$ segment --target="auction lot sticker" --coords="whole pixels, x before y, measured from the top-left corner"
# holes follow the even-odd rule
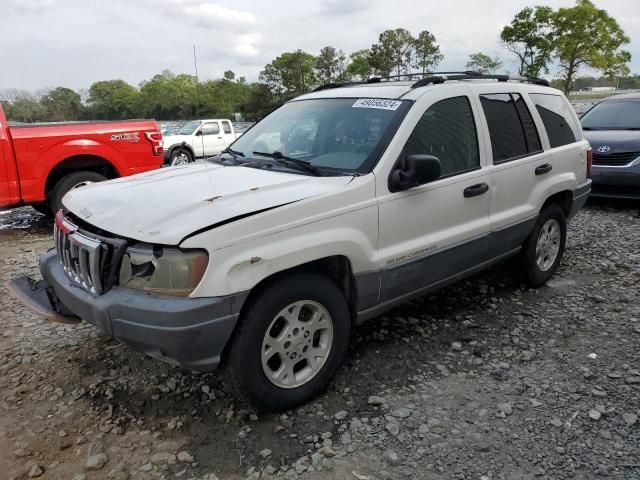
[[[365,99],[358,99],[352,106],[352,108],[370,108],[374,109],[395,110],[401,105],[402,101],[383,99],[363,98]]]

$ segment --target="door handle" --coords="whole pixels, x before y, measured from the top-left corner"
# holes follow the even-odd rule
[[[221,136],[216,137],[219,139],[220,139],[224,138]]]
[[[538,175],[542,175],[547,173],[551,171],[552,169],[552,165],[547,163],[546,163],[535,168],[535,174]]]
[[[463,193],[465,198],[468,198],[484,194],[489,190],[489,185],[485,182],[470,186],[464,189]]]

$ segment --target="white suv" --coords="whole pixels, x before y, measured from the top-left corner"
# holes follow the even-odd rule
[[[448,76],[436,75],[413,81],[371,80],[366,83],[324,87],[285,104],[240,137],[227,152],[204,163],[185,165],[93,185],[68,192],[55,222],[55,247],[41,258],[42,282],[23,277],[13,281],[13,288],[24,301],[53,320],[85,319],[105,333],[150,356],[193,370],[209,370],[221,363],[228,375],[227,383],[240,399],[264,410],[283,410],[307,401],[328,385],[346,354],[352,323],[378,316],[387,309],[511,257],[519,264],[523,280],[532,287],[543,285],[558,268],[565,244],[567,219],[584,205],[590,190],[589,169],[590,149],[566,97],[540,80],[480,75],[468,72]]]

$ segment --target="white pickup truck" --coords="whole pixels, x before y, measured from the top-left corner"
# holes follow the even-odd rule
[[[180,128],[175,134],[164,136],[165,162],[171,165],[178,165],[192,162],[197,158],[218,155],[237,139],[241,134],[235,132],[233,124],[227,119],[192,120]]]
[[[55,221],[55,247],[40,259],[42,282],[23,277],[12,281],[11,288],[30,307],[54,321],[89,321],[107,335],[156,358],[193,370],[210,370],[220,363],[227,374],[227,385],[242,400],[264,410],[285,410],[310,400],[328,385],[346,355],[353,323],[380,315],[390,308],[510,258],[525,284],[539,288],[557,271],[564,251],[568,220],[585,204],[591,187],[589,176],[592,154],[567,98],[541,80],[464,72],[457,75],[431,76],[415,81],[382,81],[324,87],[287,103],[248,130],[223,154],[200,162],[91,185],[68,192]]]

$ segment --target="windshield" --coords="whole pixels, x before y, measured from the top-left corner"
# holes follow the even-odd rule
[[[616,129],[640,129],[640,100],[608,100],[598,104],[582,116],[581,121],[582,127],[586,129],[603,130]]]
[[[201,122],[199,121],[191,121],[181,127],[176,133],[176,134],[181,135],[192,135],[201,124]]]
[[[280,153],[285,156],[307,162],[317,168],[333,169],[350,172],[365,171],[370,166],[368,161],[385,136],[392,119],[405,110],[406,102],[394,100],[358,99],[319,99],[295,101],[286,104],[272,113],[241,136],[232,146],[234,151],[242,153],[245,158],[261,158],[253,152]]]

